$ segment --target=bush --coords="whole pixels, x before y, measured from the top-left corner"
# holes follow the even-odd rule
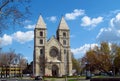
[[[89,81],[120,81],[120,78],[93,78]]]

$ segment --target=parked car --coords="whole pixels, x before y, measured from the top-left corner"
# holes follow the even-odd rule
[[[41,76],[37,76],[36,75],[35,80],[39,80],[42,81],[43,78]]]

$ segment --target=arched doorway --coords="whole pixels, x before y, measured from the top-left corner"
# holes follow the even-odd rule
[[[57,77],[58,77],[59,71],[59,69],[57,65],[53,65],[52,68],[52,76]]]

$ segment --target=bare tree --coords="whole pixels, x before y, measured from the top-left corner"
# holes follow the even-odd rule
[[[21,54],[19,54],[17,55],[19,62],[18,64],[20,68],[21,73],[20,71],[21,76],[20,74],[21,78],[22,76],[22,71],[27,67],[27,63],[28,63],[26,58]]]
[[[7,65],[10,66],[10,65],[12,62],[12,61],[16,56],[15,50],[11,49],[10,50],[7,54]]]
[[[1,52],[0,55],[0,61],[2,65],[4,65],[9,66],[14,58],[16,57],[15,50],[11,49],[10,50],[9,52]]]
[[[29,4],[31,0],[0,0],[0,32],[4,29],[5,29],[12,26],[13,25],[18,25],[22,24],[24,20],[30,16],[30,12],[29,11],[30,5]]]
[[[8,74],[7,69],[7,67],[10,67],[10,65],[13,59],[16,57],[15,50],[10,49],[10,51],[8,52],[2,52],[1,50],[0,55],[0,64],[2,68],[3,69],[4,67],[4,70],[1,71],[3,72],[5,77],[7,77],[7,72]]]
[[[8,52],[0,52],[0,66],[3,68],[1,69],[5,69],[1,71],[3,72],[5,77],[7,77],[7,72],[8,74],[7,70],[7,66],[9,69],[11,66],[12,65],[16,65],[19,69],[20,67],[20,71],[19,75],[20,73],[22,77],[22,73],[23,69],[25,69],[27,65],[27,61],[25,57],[21,54],[17,54],[16,55],[15,50],[10,49],[10,51]]]

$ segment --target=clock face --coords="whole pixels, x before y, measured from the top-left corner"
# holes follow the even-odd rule
[[[50,50],[50,56],[52,57],[56,57],[58,54],[58,50],[54,48]]]

